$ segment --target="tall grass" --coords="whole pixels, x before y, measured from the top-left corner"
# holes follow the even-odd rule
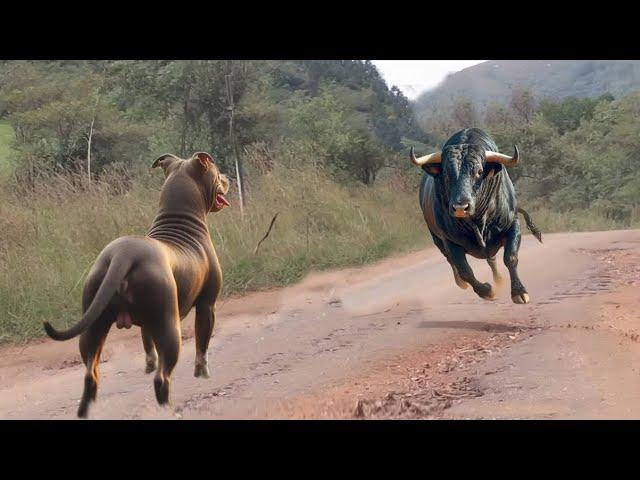
[[[12,127],[7,122],[0,122],[0,178],[9,172],[13,162],[12,158],[13,152],[11,145],[14,135]]]
[[[418,207],[416,188],[395,176],[372,187],[338,184],[320,172],[311,168],[299,169],[277,165],[272,172],[259,176],[250,186],[245,216],[241,218],[233,192],[228,196],[233,206],[209,217],[211,236],[221,261],[224,275],[224,295],[293,283],[312,270],[365,264],[395,253],[421,248],[430,244],[430,238]],[[117,176],[88,186],[85,179],[79,175],[56,176],[19,193],[9,185],[0,186],[0,342],[20,342],[43,334],[42,321],[52,321],[58,326],[71,324],[79,319],[81,294],[84,277],[96,257],[105,245],[121,235],[144,235],[155,214],[162,180],[158,172],[153,176],[143,176],[132,182]],[[564,214],[543,210],[532,210],[531,215],[543,232],[576,230],[600,230],[627,226],[586,211]],[[275,213],[279,214],[269,237],[254,255],[254,251]]]
[[[628,219],[623,221],[609,217],[602,213],[594,209],[589,209],[568,211],[564,212],[541,207],[530,209],[529,212],[537,226],[544,232],[581,232],[610,230],[632,228],[640,228],[640,211],[636,212]],[[521,221],[524,231],[527,229]]]
[[[220,259],[224,275],[224,295],[294,282],[310,271],[349,265],[359,265],[379,259],[393,252],[413,249],[427,244],[426,230],[416,206],[416,193],[403,188],[401,182],[390,182],[374,187],[339,185],[315,170],[278,167],[272,172],[261,176],[250,186],[245,215],[241,218],[233,192],[228,196],[233,206],[209,217],[211,237]],[[36,185],[33,190],[19,193],[5,187],[0,193],[0,341],[22,341],[42,334],[42,321],[53,321],[57,325],[71,324],[79,318],[83,279],[92,263],[105,245],[119,236],[145,234],[156,212],[161,184],[161,173],[153,177],[139,179],[125,194],[115,185],[116,179],[95,183],[89,188],[79,177],[61,176]],[[253,252],[277,212],[278,217],[269,236],[262,244],[257,254]]]

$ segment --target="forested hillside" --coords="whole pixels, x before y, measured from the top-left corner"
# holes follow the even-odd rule
[[[19,167],[87,168],[87,159],[91,158],[91,170],[97,174],[106,166],[134,167],[160,153],[172,152],[185,156],[199,150],[210,151],[230,174],[234,171],[233,153],[236,146],[239,157],[268,164],[273,156],[297,156],[327,167],[336,177],[371,184],[382,167],[395,164],[404,137],[416,141],[428,141],[428,137],[418,128],[408,101],[397,88],[389,88],[371,63],[359,61],[53,61],[49,62],[4,62],[0,67],[0,119],[5,119],[15,130],[14,149],[17,153]],[[227,75],[230,75],[233,100],[235,145],[230,138]],[[91,135],[91,152],[87,151]]]

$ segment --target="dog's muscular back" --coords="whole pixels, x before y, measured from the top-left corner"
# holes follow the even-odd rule
[[[207,190],[206,186],[209,182],[199,185],[199,171],[189,171],[193,165],[186,164],[180,169],[171,173],[166,180],[161,194],[159,211],[148,233],[148,238],[156,242],[156,246],[163,254],[165,258],[164,264],[168,266],[176,282],[181,316],[185,316],[195,302],[200,301],[214,303],[222,285],[222,273],[206,222],[206,213],[211,210],[211,196],[215,194]]]
[[[141,325],[143,317],[151,317],[148,313],[163,305],[168,308],[167,299],[172,296],[176,299],[180,318],[185,317],[196,303],[214,304],[222,285],[222,273],[206,222],[208,212],[220,210],[215,206],[215,195],[221,181],[228,190],[228,181],[217,170],[214,165],[204,168],[195,156],[190,160],[183,160],[171,155],[164,155],[154,162],[154,167],[162,167],[165,175],[165,181],[160,197],[159,211],[146,237],[132,236],[121,237],[108,244],[98,257],[85,282],[85,312],[102,287],[104,291],[99,303],[105,303],[105,297],[110,297],[108,303],[116,312],[130,314],[133,325]],[[47,331],[53,338],[63,340],[79,334],[93,320],[83,318],[77,326],[61,334],[48,326]],[[107,281],[109,271],[112,267],[120,273]]]

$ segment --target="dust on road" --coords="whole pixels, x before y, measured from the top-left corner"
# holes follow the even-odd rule
[[[183,347],[173,379],[173,409],[162,409],[155,404],[151,377],[144,374],[144,356],[138,330],[110,332],[103,356],[98,399],[90,413],[91,418],[593,418],[640,418],[640,349],[639,336],[640,231],[622,231],[547,235],[542,246],[530,235],[523,238],[519,269],[533,302],[528,305],[513,305],[506,286],[491,303],[455,286],[449,265],[434,248],[389,260],[367,267],[313,275],[297,286],[229,299],[220,303],[210,353],[211,379],[193,379],[193,317],[185,319]],[[0,350],[0,418],[74,418],[84,373],[75,341],[60,343],[48,341]],[[491,272],[485,262],[470,260],[478,278],[488,280]]]

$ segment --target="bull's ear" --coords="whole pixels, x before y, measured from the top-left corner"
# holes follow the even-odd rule
[[[210,154],[203,152],[198,152],[193,155],[192,160],[194,162],[201,167],[204,172],[213,165],[214,161]]]
[[[442,164],[438,163],[433,163],[435,164],[427,164],[422,166],[421,168],[428,174],[434,177],[438,176],[441,172],[441,170]]]
[[[483,176],[484,179],[489,179],[493,177],[493,176],[501,171],[503,167],[503,165],[499,163],[489,162],[487,162],[484,167]]]
[[[171,166],[175,164],[175,163],[181,159],[172,154],[164,154],[159,157],[153,162],[152,167],[153,168],[161,167],[166,179],[171,170]]]

